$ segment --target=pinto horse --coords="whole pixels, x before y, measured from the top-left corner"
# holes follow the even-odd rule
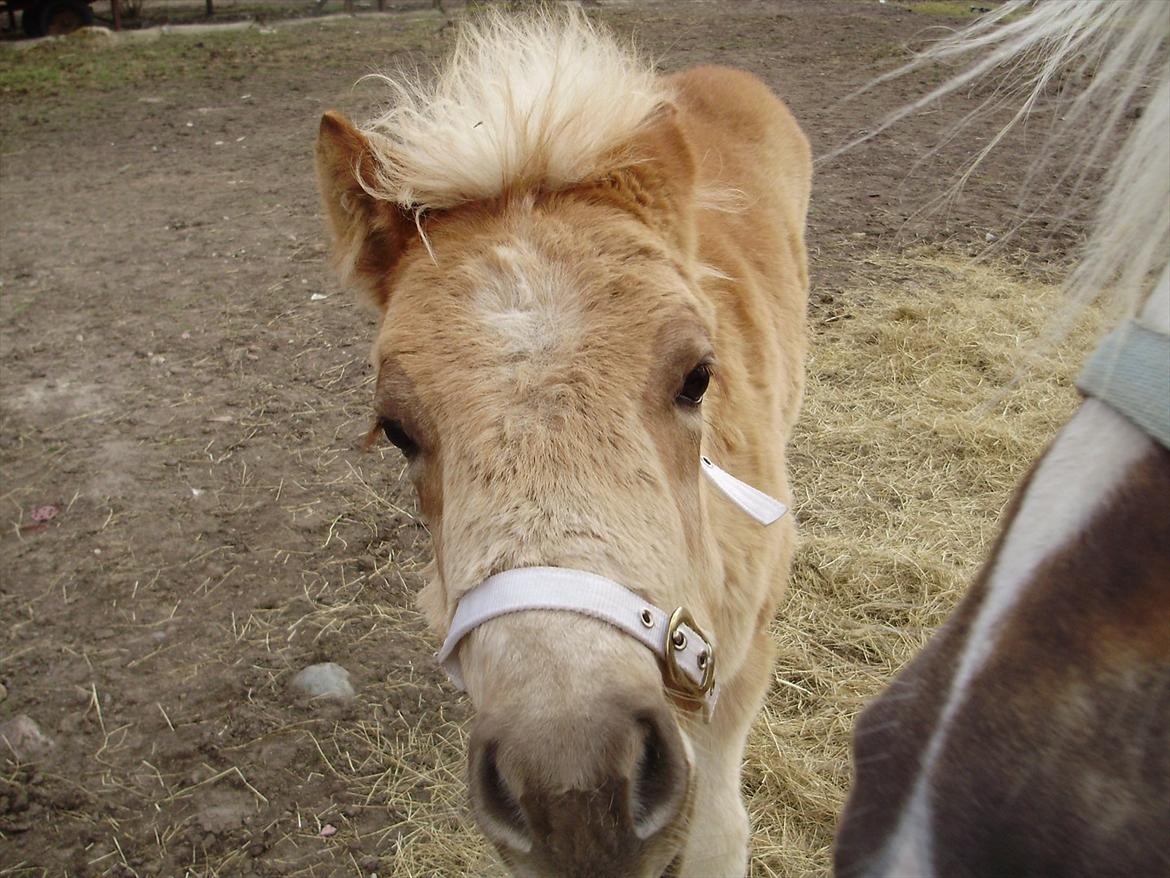
[[[811,175],[808,143],[785,106],[757,79],[740,71],[707,67],[663,77],[576,12],[520,16],[476,15],[434,83],[390,79],[393,107],[361,130],[333,112],[321,119],[316,166],[341,274],[368,295],[380,318],[373,354],[377,429],[402,451],[433,539],[434,560],[418,602],[443,647],[443,663],[477,708],[468,758],[474,816],[503,859],[518,875],[743,875],[750,831],[739,787],[746,735],[770,680],[772,651],[767,628],[787,579],[795,539],[791,518],[776,520],[789,497],[784,450],[802,399],[807,287],[804,229]]]
[[[1030,103],[1069,62],[1088,57],[1094,64],[1086,91],[1066,112],[1074,125],[1109,131],[1134,96],[1149,95],[1115,159],[1087,256],[1070,282],[1075,295],[1111,288],[1132,315],[1101,344],[1078,381],[1086,399],[1024,479],[1005,514],[1000,537],[971,589],[931,642],[861,715],[854,729],[855,780],[836,836],[835,861],[838,878],[1034,875],[1149,876],[1170,874],[1170,276],[1168,240],[1170,225],[1170,5],[1160,0],[1119,3],[1068,1],[1041,3],[1013,24],[1007,16],[1026,11],[1020,2],[944,44],[931,57],[946,57],[981,48],[991,52],[972,72],[1039,61]],[[969,71],[930,98],[973,79]]]

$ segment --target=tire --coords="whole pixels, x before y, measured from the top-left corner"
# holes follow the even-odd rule
[[[81,27],[92,25],[94,18],[92,8],[83,0],[48,0],[39,7],[40,31],[41,35],[60,35],[69,33]]]

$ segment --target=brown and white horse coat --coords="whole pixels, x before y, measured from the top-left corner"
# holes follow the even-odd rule
[[[1109,875],[1164,875],[1170,867],[1165,839],[1170,807],[1170,515],[1150,515],[1170,502],[1170,453],[1101,401],[1087,400],[1033,470],[1009,512],[1000,542],[971,591],[929,646],[863,715],[854,729],[856,783],[837,835],[836,862],[839,876]]]
[[[1036,4],[1012,3],[928,53],[932,59],[980,52],[972,67],[913,106],[917,107],[1002,66],[1024,74],[1029,105],[1072,64],[1090,68],[1082,95],[1062,105],[1062,117],[1090,134],[1090,154],[1113,146],[1106,140],[1134,95],[1148,94],[1148,102],[1116,155],[1090,245],[1069,284],[1074,301],[1109,294],[1134,315],[1094,357],[1081,381],[1089,396],[1034,466],[1006,513],[1000,538],[971,589],[933,640],[863,713],[854,729],[855,781],[838,830],[834,859],[839,878],[1020,875],[1170,876],[1170,448],[1170,66],[1170,5],[1158,0],[1117,3],[1064,0]]]

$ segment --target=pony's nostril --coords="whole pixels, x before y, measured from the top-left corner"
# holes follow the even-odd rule
[[[498,744],[490,742],[480,749],[477,757],[473,757],[472,776],[472,792],[473,800],[485,829],[504,843],[520,851],[528,851],[532,843],[531,832],[518,800],[501,773],[497,760]]]
[[[681,806],[686,787],[686,769],[677,735],[664,734],[659,721],[652,717],[643,717],[637,724],[643,735],[642,748],[631,781],[631,812],[634,818],[634,832],[640,838],[645,840],[661,831],[672,821]]]

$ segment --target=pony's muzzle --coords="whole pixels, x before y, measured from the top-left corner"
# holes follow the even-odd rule
[[[685,816],[691,771],[681,730],[661,695],[633,706],[620,706],[621,700],[553,719],[481,714],[473,732],[470,750],[470,789],[474,812],[485,833],[508,854],[515,854],[539,871],[557,875],[639,874],[647,857]]]

